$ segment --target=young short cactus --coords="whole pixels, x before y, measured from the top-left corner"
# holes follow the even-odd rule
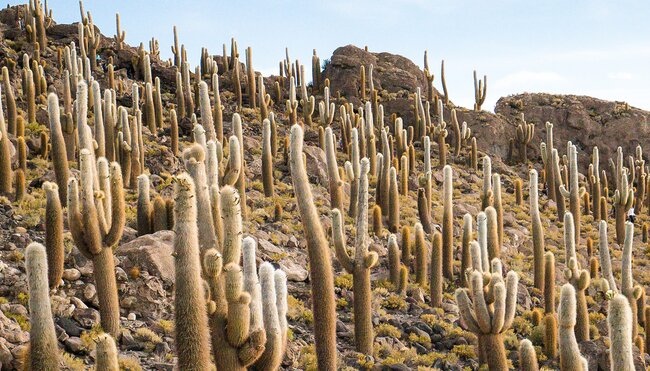
[[[336,309],[334,289],[334,283],[328,243],[313,202],[313,198],[306,171],[302,153],[303,143],[303,129],[298,125],[293,125],[291,129],[290,154],[290,165],[295,195],[302,221],[306,239],[312,280],[312,298],[314,318],[314,323],[318,324],[314,329],[318,367],[322,370],[336,370]]]
[[[120,370],[118,358],[118,351],[114,339],[109,335],[104,333],[100,335],[96,341],[96,370],[114,371],[118,371]]]
[[[523,339],[520,343],[519,350],[519,364],[520,370],[525,371],[535,371],[539,370],[536,353],[531,341],[527,339]]]
[[[508,370],[508,364],[503,339],[503,333],[509,329],[513,322],[516,310],[518,275],[513,270],[508,273],[505,283],[499,272],[494,272],[490,277],[487,296],[484,291],[484,284],[483,273],[479,271],[473,271],[470,275],[471,291],[468,295],[468,290],[460,288],[456,290],[455,297],[459,308],[461,320],[465,327],[477,335],[479,347],[479,363],[487,363],[490,370]],[[497,264],[501,263],[496,259]]]
[[[633,322],[632,313],[627,297],[621,294],[616,294],[609,302],[607,319],[608,325],[608,332],[610,339],[610,350],[609,352],[610,366],[612,370],[631,371],[635,370],[634,360],[633,362],[632,327],[637,325]]]
[[[558,334],[556,314],[553,312],[546,314],[544,318],[544,354],[550,359],[557,357],[557,338]]]
[[[64,257],[65,253],[64,249],[63,232],[63,217],[62,206],[59,197],[58,187],[55,183],[45,182],[43,188],[46,194],[45,225],[45,243],[47,251],[48,271],[49,288],[55,288],[59,286],[62,277],[64,265]]]
[[[544,230],[542,226],[539,208],[539,204],[538,199],[539,195],[538,188],[538,175],[536,170],[532,169],[529,172],[529,196],[532,234],[533,238],[533,263],[534,287],[540,290],[545,290],[544,283],[544,262],[543,258],[544,254]]]
[[[558,308],[559,338],[560,370],[567,370],[588,371],[586,359],[581,356],[574,328],[576,325],[576,292],[572,284],[568,283],[562,286],[559,309]]]
[[[366,354],[372,354],[374,337],[373,333],[370,278],[370,270],[377,264],[378,258],[377,253],[368,251],[369,240],[367,236],[368,226],[368,183],[369,161],[365,157],[361,162],[359,203],[356,227],[355,254],[353,258],[349,256],[346,249],[345,235],[341,213],[339,209],[333,209],[332,214],[332,231],[337,259],[345,269],[353,275],[354,297],[355,341],[357,351]]]
[[[81,186],[80,193],[76,178],[70,179],[68,186],[68,222],[75,244],[84,255],[93,261],[95,281],[98,295],[102,328],[108,333],[115,337],[119,336],[120,328],[120,315],[113,252],[113,248],[121,238],[125,222],[125,202],[120,165],[114,162],[110,164],[110,176],[106,170],[109,166],[106,160],[102,158],[98,160],[97,166],[104,171],[96,170],[92,155],[87,149],[83,148],[80,153],[80,176]],[[106,179],[101,179],[97,188],[104,197],[104,202],[96,198],[98,193],[95,189],[95,175],[99,171]]]
[[[26,248],[25,259],[29,296],[30,325],[29,364],[28,369],[38,371],[55,370],[59,369],[58,343],[55,331],[50,302],[48,284],[48,267],[45,247],[38,243],[32,243]]]

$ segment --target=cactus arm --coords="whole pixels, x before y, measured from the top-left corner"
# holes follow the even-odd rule
[[[331,213],[332,221],[332,232],[335,250],[336,257],[339,262],[344,268],[344,269],[350,273],[354,272],[354,260],[349,255],[346,249],[345,235],[343,230],[341,213],[338,209],[334,209]]]

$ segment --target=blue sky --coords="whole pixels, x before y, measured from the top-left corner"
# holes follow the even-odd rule
[[[215,54],[220,54],[224,43],[235,37],[242,52],[246,46],[253,46],[254,67],[266,75],[277,72],[278,61],[284,57],[284,48],[289,46],[290,56],[310,66],[312,49],[316,48],[322,60],[329,58],[336,47],[348,44],[367,45],[371,51],[386,51],[406,56],[422,67],[424,49],[429,50],[429,62],[434,68],[436,86],[440,87],[439,62],[445,58],[447,83],[452,101],[466,107],[473,106],[473,90],[472,69],[488,76],[488,91],[484,109],[491,110],[499,97],[524,92],[541,92],[588,95],[610,100],[622,100],[641,108],[650,109],[650,21],[650,0],[535,0],[458,0],[452,1],[396,0],[259,1],[159,0],[86,0],[83,5],[92,13],[95,24],[108,36],[115,35],[115,13],[119,12],[128,43],[132,45],[148,41],[153,35],[159,40],[162,57],[171,57],[172,26],[177,24],[180,41],[186,45],[190,62],[197,63],[202,45]],[[69,23],[79,20],[78,3],[73,0],[49,0],[56,22]]]

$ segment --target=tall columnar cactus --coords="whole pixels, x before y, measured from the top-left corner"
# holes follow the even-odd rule
[[[174,240],[176,283],[175,318],[176,318],[175,335],[176,352],[178,357],[178,365],[180,369],[195,370],[203,370],[211,368],[210,353],[210,341],[208,329],[208,322],[203,284],[201,277],[201,267],[197,223],[197,200],[192,179],[188,174],[182,174],[174,178],[175,205],[174,210],[175,221]],[[221,256],[213,249],[214,254],[209,268],[216,270],[221,270]]]
[[[201,117],[201,122],[206,131],[207,136],[207,140],[214,140],[218,137],[216,135],[211,106],[207,83],[203,81],[199,81],[199,98]]]
[[[150,200],[150,184],[148,175],[144,174],[137,177],[138,186],[137,213],[137,231],[139,236],[140,236],[152,233],[152,215],[153,209]]]
[[[68,161],[66,149],[66,144],[63,135],[61,126],[58,99],[57,95],[51,92],[48,96],[48,113],[52,144],[52,160],[56,179],[59,190],[59,198],[65,202],[67,198],[68,166]]]
[[[415,232],[415,238],[414,249],[416,273],[416,283],[422,287],[425,287],[427,278],[428,270],[428,261],[427,257],[428,249],[425,243],[425,233],[422,224],[416,223],[414,228]]]
[[[359,183],[360,161],[359,134],[357,128],[352,128],[350,132],[351,139],[350,140],[350,161],[346,161],[345,165],[346,175],[350,183],[350,201],[348,211],[348,215],[351,217],[356,218],[358,210]],[[381,173],[377,182],[377,187],[381,186]],[[328,172],[329,170],[329,165],[330,161],[328,159]],[[379,157],[384,156],[379,153]],[[380,196],[378,193],[376,199]],[[327,154],[329,157],[331,154]]]
[[[559,309],[558,308],[559,338],[560,369],[564,371],[574,370],[581,371],[588,371],[587,360],[581,356],[574,328],[576,325],[576,292],[572,284],[568,283],[562,286]]]
[[[480,209],[485,210],[487,207],[492,205],[493,194],[492,183],[492,172],[491,159],[487,155],[483,157],[483,182],[481,198],[482,205]]]
[[[549,251],[544,254],[543,276],[544,278],[543,285],[544,299],[544,303],[545,313],[549,314],[554,313],[555,309],[555,258],[553,253]]]
[[[622,168],[618,170],[617,169],[619,181],[615,191],[613,200],[615,211],[616,240],[619,245],[624,242],[625,234],[625,223],[628,211],[629,211],[633,204],[634,198],[634,193],[633,189],[628,182],[628,171],[626,168]]]
[[[517,144],[519,148],[519,152],[521,160],[524,164],[528,162],[528,147],[531,142],[535,132],[535,125],[531,123],[527,123],[524,118],[524,113],[522,112],[520,116],[520,123],[516,129],[516,133],[515,138]]]
[[[499,173],[492,174],[493,192],[493,206],[496,212],[496,221],[498,236],[498,241],[500,247],[503,243],[503,237],[504,233],[503,228],[503,209],[501,187],[501,178]]]
[[[497,214],[496,210],[492,206],[488,206],[485,210],[485,214],[487,218],[487,248],[489,261],[495,258],[500,258],[500,253],[501,245],[499,244],[498,233],[498,229]]]
[[[433,134],[436,138],[438,144],[439,156],[439,165],[444,168],[447,163],[447,148],[446,137],[448,136],[448,132],[446,128],[446,123],[443,118],[442,109],[442,101],[439,101],[439,109],[440,111],[438,123],[434,126],[433,130]]]
[[[461,269],[460,273],[461,285],[463,287],[467,286],[467,278],[466,274],[467,270],[471,268],[472,262],[470,251],[470,243],[474,240],[473,235],[473,221],[472,217],[470,213],[466,213],[463,218],[462,240],[461,251]]]
[[[443,294],[443,260],[442,237],[439,232],[435,232],[432,239],[431,264],[430,285],[431,307],[441,307]]]
[[[459,307],[461,320],[465,327],[477,335],[479,350],[479,363],[487,363],[490,370],[509,370],[503,338],[503,333],[509,329],[513,322],[516,310],[518,275],[513,270],[508,273],[505,282],[501,276],[501,271],[496,271],[490,276],[486,294],[484,282],[483,273],[479,271],[473,271],[470,276],[471,291],[460,288],[455,291],[456,301]],[[501,263],[497,261],[497,266]]]
[[[444,276],[449,279],[453,279],[453,176],[451,166],[446,165],[443,170],[443,205],[442,240],[443,259],[444,263],[443,265]]]
[[[632,327],[637,325],[633,322],[632,313],[627,297],[617,293],[609,302],[607,319],[608,325],[608,331],[610,339],[610,350],[609,352],[610,366],[612,370],[631,371],[635,370],[634,360],[633,362]]]
[[[396,171],[395,167],[390,167],[389,178],[388,207],[388,226],[390,231],[394,233],[399,229],[400,219],[400,204],[398,186]]]
[[[104,333],[99,336],[96,341],[96,370],[114,371],[118,371],[120,370],[118,358],[118,353],[115,341],[110,335]]]
[[[342,182],[339,175],[339,171],[336,159],[336,154],[335,139],[331,127],[327,127],[325,130],[325,152],[327,163],[327,169],[329,182],[330,202],[330,208],[341,210],[343,205],[343,201]],[[358,173],[358,167],[356,170],[352,165],[349,170],[352,179],[358,178],[360,176],[354,173],[355,169]]]
[[[564,271],[564,276],[573,287],[575,292],[577,307],[577,315],[575,327],[575,336],[578,342],[589,341],[590,337],[589,332],[589,318],[586,297],[586,290],[590,284],[590,280],[589,271],[581,268],[577,258],[576,251],[573,216],[570,212],[566,212],[564,219],[564,240],[566,253],[565,258],[566,267]]]
[[[198,224],[199,244],[202,256],[209,249],[219,246],[221,240],[216,231],[218,228],[215,224],[218,220],[214,218],[214,209],[217,203],[215,198],[220,199],[219,197],[210,197],[214,193],[210,188],[209,176],[206,174],[205,153],[200,144],[195,144],[183,151],[183,156],[186,168],[194,180],[197,203],[197,211],[199,220],[204,221],[213,221],[213,223],[204,222]],[[231,146],[231,157],[233,152],[239,155],[238,146]],[[235,137],[231,137],[231,144],[238,142]],[[227,184],[234,184],[235,175],[230,182],[223,181]],[[232,173],[227,170],[227,174]],[[218,194],[218,186],[216,190]]]
[[[369,241],[367,234],[368,228],[368,183],[369,161],[365,157],[361,162],[359,204],[356,225],[355,254],[353,258],[349,256],[346,249],[345,234],[341,213],[338,209],[332,210],[332,231],[337,259],[345,269],[353,275],[355,338],[356,347],[357,351],[366,354],[373,354],[373,345],[374,337],[373,332],[371,298],[370,271],[377,263],[378,257],[376,253],[368,251]]]
[[[592,201],[592,212],[595,220],[600,219],[600,208],[601,186],[600,174],[599,165],[600,160],[598,147],[594,146],[592,152],[592,157],[591,155],[592,162],[589,166],[588,175],[587,175],[589,182],[590,186],[590,190]]]
[[[582,212],[580,206],[581,199],[586,192],[585,188],[579,186],[578,177],[577,148],[569,141],[567,145],[569,165],[569,183],[566,187],[562,185],[559,187],[562,197],[569,200],[569,209],[573,216],[574,220],[574,231],[575,237],[579,242],[580,238],[580,226],[581,214]]]
[[[603,291],[611,290],[615,292],[618,292],[617,284],[614,278],[612,268],[608,240],[607,227],[607,223],[605,220],[601,220],[599,224],[599,252],[600,262],[602,273],[603,284],[606,284]]]
[[[527,339],[523,339],[520,343],[519,350],[519,364],[520,370],[525,371],[535,371],[539,370],[539,367],[535,350],[533,346],[531,341]]]
[[[45,224],[45,243],[47,251],[48,271],[48,279],[50,288],[56,288],[60,284],[63,272],[64,262],[63,221],[63,217],[62,208],[59,196],[58,187],[55,183],[45,182],[43,185],[46,195]]]
[[[29,291],[30,329],[29,360],[28,370],[59,370],[59,352],[50,303],[48,283],[48,267],[45,247],[38,243],[32,243],[26,248],[25,261]]]
[[[266,197],[274,197],[274,177],[273,172],[274,170],[271,143],[271,124],[268,119],[264,119],[263,123],[262,142],[262,174],[264,193]]]
[[[543,259],[545,247],[544,242],[544,230],[542,226],[539,208],[539,203],[538,199],[539,195],[538,188],[538,175],[536,170],[532,169],[529,172],[529,196],[532,234],[533,238],[533,263],[534,287],[540,290],[545,290],[544,285],[544,263]]]
[[[552,161],[552,152],[554,148],[553,129],[553,124],[547,121],[545,125],[546,129],[546,142],[542,142],[540,146],[541,151],[540,151],[544,166],[544,171],[546,184],[546,188],[548,191],[549,198],[556,201],[556,185],[555,178],[556,180],[555,168]]]
[[[246,177],[245,173],[246,165],[244,158],[244,147],[243,134],[242,123],[241,118],[239,114],[235,113],[232,119],[232,125],[233,135],[237,137],[239,143],[240,155],[240,162],[241,160],[239,176],[236,181],[235,185],[240,195],[242,204],[241,203],[242,216],[245,221],[248,214],[246,191]]]
[[[83,148],[80,153],[80,176],[81,188],[79,193],[77,180],[73,178],[68,182],[68,222],[75,244],[84,255],[93,261],[95,281],[97,289],[102,329],[115,337],[119,336],[120,330],[120,314],[113,253],[113,248],[119,241],[123,232],[125,221],[125,204],[121,170],[119,165],[115,162],[110,164],[110,176],[107,170],[108,164],[104,158],[98,160],[97,165],[101,171],[96,170],[92,155],[87,149]],[[95,171],[105,178],[100,180],[98,187],[99,192],[95,192]],[[103,199],[97,198],[103,194]]]
[[[483,76],[483,80],[477,79],[477,75],[476,71],[473,72],[474,84],[475,101],[474,110],[476,111],[480,111],[482,105],[485,101],[486,97],[487,83],[487,76],[485,75]]]
[[[633,340],[637,337],[638,331],[638,325],[637,300],[642,296],[643,287],[634,284],[632,269],[633,265],[633,252],[634,225],[631,221],[626,223],[625,238],[623,249],[621,275],[621,288],[620,293],[622,294],[628,299],[631,310],[632,323],[631,340]]]
[[[9,137],[9,132],[5,123],[1,99],[0,102],[0,194],[7,196],[12,192],[12,178],[13,180],[11,162],[11,145]],[[6,99],[9,99],[8,95]]]
[[[336,370],[336,311],[333,274],[329,252],[329,247],[315,206],[302,155],[303,141],[303,129],[298,125],[293,125],[291,129],[290,154],[290,165],[295,195],[300,213],[307,242],[310,272],[312,279],[312,305],[314,316],[314,323],[319,325],[314,327],[317,358],[319,370]]]

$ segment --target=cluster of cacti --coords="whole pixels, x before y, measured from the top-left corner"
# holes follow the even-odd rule
[[[336,296],[327,227],[321,223],[318,206],[330,207],[333,247],[339,266],[352,275],[353,320],[356,351],[381,358],[376,351],[374,323],[378,318],[372,295],[383,295],[382,278],[373,293],[374,268],[387,264],[390,295],[413,307],[436,308],[432,317],[449,311],[449,287],[454,289],[462,326],[477,336],[479,362],[497,371],[511,367],[507,350],[515,350],[506,334],[512,327],[519,336],[519,324],[514,325],[521,265],[506,260],[520,236],[511,235],[510,201],[520,210],[525,198],[521,176],[503,168],[499,159],[480,152],[469,124],[457,120],[469,114],[450,103],[442,61],[440,78],[445,96],[437,94],[426,51],[423,70],[425,86],[407,95],[414,119],[409,122],[392,112],[384,114],[385,92],[375,87],[379,66],[359,65],[359,104],[353,104],[324,77],[319,56],[313,50],[311,89],[302,64],[287,57],[280,64],[280,76],[266,78],[253,68],[253,48],[247,47],[243,67],[235,38],[216,58],[203,47],[199,66],[192,68],[174,27],[173,59],[162,61],[157,39],[129,48],[116,13],[116,33],[110,44],[134,57],[125,64],[120,55],[107,53],[91,14],[80,7],[82,19],[75,29],[77,41],[56,48],[57,66],[46,65],[52,48],[46,30],[52,24],[51,11],[34,0],[21,15],[31,54],[23,54],[19,70],[9,56],[2,73],[7,121],[0,104],[0,193],[26,205],[39,191],[28,194],[29,187],[45,179],[45,246],[30,244],[26,254],[31,320],[31,369],[58,369],[58,353],[47,288],[60,290],[64,267],[64,216],[77,249],[92,262],[103,333],[97,341],[96,369],[118,370],[117,343],[121,334],[119,296],[113,252],[122,238],[128,212],[127,200],[137,191],[135,226],[139,236],[162,230],[174,230],[175,290],[175,346],[179,369],[275,370],[281,366],[289,337],[287,318],[287,276],[270,263],[257,264],[255,239],[243,236],[243,223],[251,206],[250,224],[301,218],[307,249],[316,356],[319,370],[337,369],[337,307],[348,303]],[[533,162],[529,167],[528,207],[531,224],[530,244],[524,239],[517,252],[532,262],[532,323],[543,328],[543,340],[518,342],[519,368],[532,371],[559,361],[560,369],[587,369],[577,345],[591,339],[588,303],[607,297],[611,368],[633,369],[632,344],[646,351],[638,326],[650,327],[650,308],[646,308],[644,288],[634,285],[632,265],[634,225],[626,222],[631,207],[638,213],[650,204],[649,181],[641,147],[625,162],[621,147],[610,163],[614,189],[609,193],[606,171],[601,172],[598,148],[594,147],[585,183],[580,177],[577,146],[569,142],[564,157],[553,145],[553,124],[546,123],[546,141],[540,145],[543,171]],[[325,204],[311,189],[303,147],[305,136],[326,162]],[[617,287],[610,257],[607,231],[609,206],[614,207],[617,242],[622,245],[621,284]],[[536,126],[525,121],[522,113],[510,145],[527,164]],[[556,267],[552,232],[543,227],[563,224],[566,254]],[[464,164],[474,177],[482,156],[482,189],[477,193],[457,183],[466,179]],[[32,177],[36,155],[51,161],[54,178]],[[475,111],[480,111],[486,96],[486,77],[480,80],[474,71]],[[166,152],[169,146],[172,175],[153,167],[157,151]],[[250,187],[263,192],[267,216],[257,200],[246,201],[251,174],[256,174]],[[590,220],[600,221],[599,253],[594,253]],[[559,308],[556,312],[556,269],[564,267]],[[433,173],[431,141],[436,141],[439,173]],[[387,242],[387,256],[383,262],[372,245]],[[470,208],[454,195],[474,192]],[[224,116],[232,115],[229,135],[224,136]],[[417,193],[417,221],[408,209]],[[16,71],[18,106],[13,89],[10,71]],[[591,284],[616,295],[603,295],[588,289]],[[283,197],[294,192],[296,206],[286,204]],[[48,124],[38,122],[45,102]],[[412,303],[420,292],[426,292],[425,303]],[[586,256],[576,253],[581,241],[586,243]],[[186,174],[172,165],[181,157]],[[354,255],[347,246],[348,236],[354,236]],[[249,133],[260,133],[261,141],[248,140]],[[542,365],[534,346],[543,345]],[[159,69],[170,68],[171,84]],[[318,100],[318,126],[312,122]],[[453,211],[464,213],[461,226]],[[558,218],[547,218],[546,211],[557,212]],[[647,241],[647,225],[643,224],[643,242]],[[289,175],[294,189],[285,187]],[[172,183],[173,198],[165,187]],[[477,236],[472,228],[476,216]]]

